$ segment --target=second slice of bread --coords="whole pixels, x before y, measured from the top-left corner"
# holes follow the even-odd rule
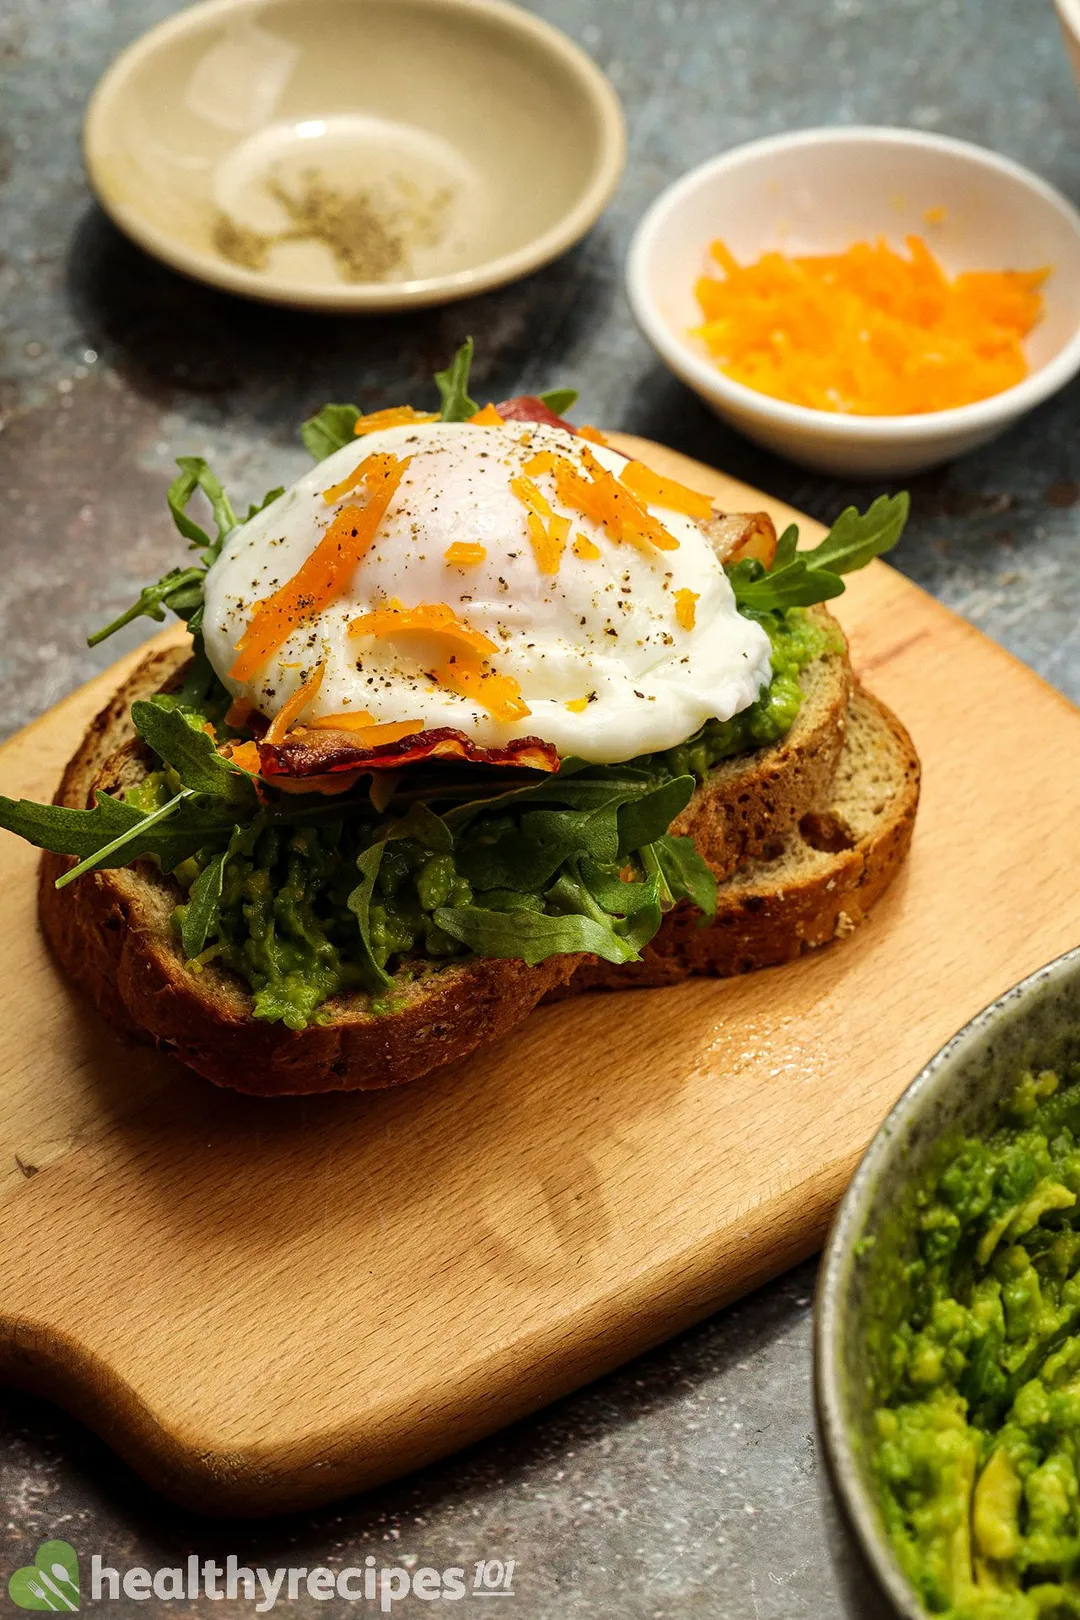
[[[845,747],[829,790],[772,852],[746,862],[719,888],[717,916],[703,927],[698,910],[684,903],[669,914],[638,962],[619,966],[588,959],[565,985],[551,992],[551,1000],[590,989],[621,989],[672,984],[692,975],[727,977],[792,960],[805,951],[854,932],[897,874],[909,849],[919,796],[920,767],[911,737],[890,710],[858,686],[849,706]]]

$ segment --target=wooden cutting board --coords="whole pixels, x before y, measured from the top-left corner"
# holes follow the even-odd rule
[[[737,980],[574,1000],[539,1010],[498,1046],[395,1093],[265,1101],[218,1091],[174,1063],[118,1038],[70,988],[50,961],[35,927],[35,853],[0,834],[0,1221],[0,1375],[53,1396],[90,1422],[158,1488],[206,1512],[265,1513],[318,1502],[381,1481],[456,1448],[570,1390],[814,1252],[856,1160],[892,1102],[934,1050],[997,992],[1080,940],[1080,714],[1038,677],[883,564],[856,575],[838,606],[859,674],[907,723],[924,762],[924,796],[909,865],[863,931],[798,963]],[[0,753],[0,786],[6,793],[48,797],[87,720],[109,695],[130,658],[13,738]],[[636,453],[736,509],[784,507],[668,450],[638,442]]]

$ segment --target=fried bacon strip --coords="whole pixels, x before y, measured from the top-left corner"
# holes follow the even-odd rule
[[[554,413],[536,396],[516,396],[495,405],[495,409],[502,421],[531,422],[561,428],[577,436],[577,430],[573,424]]]
[[[264,738],[258,745],[260,773],[268,782],[285,777],[296,781],[348,772],[397,769],[431,759],[463,760],[482,765],[528,768],[555,773],[560,762],[554,746],[532,736],[516,740],[500,748],[483,748],[471,742],[463,733],[449,727],[421,732],[377,747],[365,747],[353,733],[323,729],[295,728],[281,743],[269,744]]]

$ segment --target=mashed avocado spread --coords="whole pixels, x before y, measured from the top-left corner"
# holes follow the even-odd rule
[[[879,1302],[880,1337],[869,1347],[880,1372],[874,1464],[885,1525],[900,1562],[928,1611],[958,1620],[1066,1620],[1080,1613],[1080,1078],[1080,1069],[1061,1082],[1052,1071],[1022,1076],[1001,1127],[987,1139],[963,1138],[942,1144],[936,1163],[902,1219],[915,1225],[915,1252],[899,1237],[907,1261],[895,1264],[897,1230],[879,1236],[883,1264],[870,1267]]]

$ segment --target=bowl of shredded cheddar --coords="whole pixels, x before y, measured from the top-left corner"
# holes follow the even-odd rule
[[[1053,188],[1015,163],[965,142],[909,130],[833,127],[751,142],[693,170],[660,196],[639,224],[628,262],[628,293],[639,324],[663,361],[722,417],[755,440],[805,465],[847,475],[907,474],[942,462],[993,438],[1080,371],[1080,214]]]

